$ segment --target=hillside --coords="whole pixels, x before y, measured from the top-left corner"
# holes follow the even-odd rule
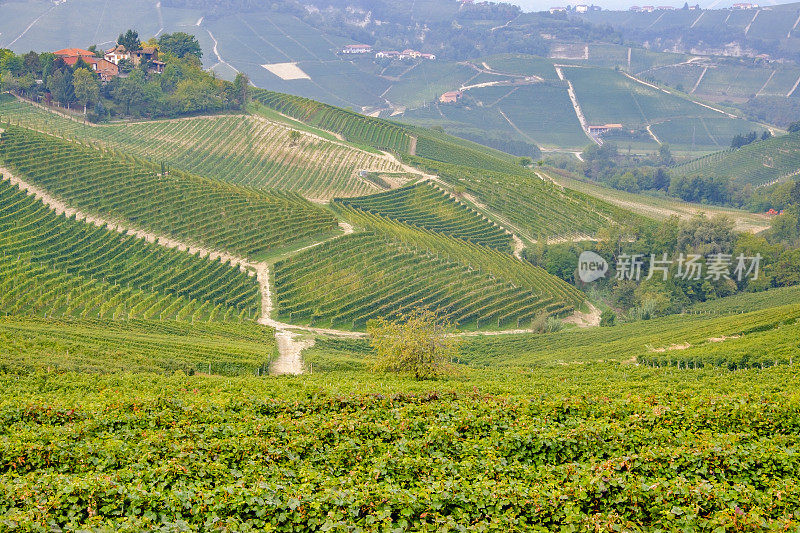
[[[749,144],[739,149],[716,152],[675,167],[675,171],[688,176],[697,175],[729,180],[741,186],[749,185],[756,187],[769,185],[790,179],[800,173],[800,133],[792,133]]]
[[[297,192],[308,198],[327,200],[334,196],[355,196],[383,190],[377,183],[360,177],[360,171],[387,173],[392,177],[400,173],[400,166],[380,154],[358,149],[331,136],[325,138],[302,125],[297,125],[276,116],[269,120],[257,115],[228,115],[86,127],[80,123],[4,95],[0,95],[0,117],[9,117],[16,124],[104,146],[156,162],[236,184],[265,189],[277,189]],[[291,130],[301,133],[297,140],[291,137]]]
[[[0,140],[0,156],[4,165],[17,175],[86,211],[122,220],[146,230],[155,230],[189,241],[251,257],[257,257],[297,239],[332,232],[337,227],[333,217],[292,193],[266,193],[172,170],[163,175],[157,166],[125,156],[112,154],[19,127],[7,127]]]
[[[258,284],[254,278],[236,267],[218,260],[213,261],[148,243],[141,239],[60,215],[4,179],[0,184],[0,261],[3,265],[0,283],[5,289],[0,297],[0,314],[54,317],[73,317],[120,320],[134,318],[208,320],[239,320],[256,317],[261,306]]]

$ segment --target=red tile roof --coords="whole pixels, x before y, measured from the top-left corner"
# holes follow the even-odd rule
[[[53,55],[64,57],[76,57],[81,56],[86,57],[90,57],[94,56],[93,52],[77,48],[69,48],[55,51]]]

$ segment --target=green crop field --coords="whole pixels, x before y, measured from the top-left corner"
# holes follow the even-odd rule
[[[57,215],[42,203],[4,180],[0,185],[0,255],[29,275],[40,265],[46,272],[63,271],[65,282],[74,278],[102,281],[110,285],[149,291],[155,294],[175,296],[189,301],[200,300],[255,316],[260,308],[260,296],[256,280],[238,268],[218,261],[208,261],[188,254],[147,243],[141,239]],[[42,297],[58,298],[57,285],[49,292],[40,287]],[[5,270],[4,277],[7,283],[15,277]],[[107,306],[107,313],[113,313],[116,309]],[[16,298],[23,296],[17,290]]]
[[[728,179],[743,186],[747,184],[758,186],[779,182],[786,179],[800,170],[800,151],[797,147],[800,143],[800,134],[793,133],[753,143],[736,150],[725,150],[707,155],[675,167],[675,171],[685,175],[698,175]]]
[[[507,228],[529,242],[542,239],[557,240],[570,240],[591,237],[602,227],[633,216],[629,211],[614,206],[589,195],[555,185],[531,171],[508,165],[501,169],[484,171],[469,167],[416,158],[413,162],[418,166],[437,173],[453,186],[463,187],[479,203],[489,210],[510,223]]]
[[[0,98],[0,116],[27,127],[99,144],[155,162],[160,162],[209,177],[257,188],[294,191],[310,198],[327,200],[335,196],[361,195],[380,190],[378,186],[359,177],[359,171],[384,172],[398,172],[399,165],[379,155],[360,150],[331,138],[321,138],[317,132],[307,127],[279,121],[280,115],[267,120],[254,116],[235,115],[88,127],[66,118],[6,96]],[[304,132],[296,141],[290,137],[291,129]]]
[[[52,523],[71,529],[204,529],[208,521],[232,529],[335,529],[353,527],[375,532],[394,525],[416,530],[485,528],[545,530],[607,528],[677,530],[702,526],[706,529],[793,529],[800,500],[800,467],[794,449],[797,443],[798,379],[793,369],[746,370],[734,373],[715,369],[685,370],[591,364],[554,367],[545,372],[470,372],[455,380],[420,382],[368,374],[323,374],[281,381],[252,377],[219,377],[172,375],[87,376],[75,373],[1,377],[4,444],[0,451],[0,518],[25,530]]]
[[[276,358],[275,340],[271,330],[250,322],[238,324],[223,322],[202,324],[198,322],[129,320],[125,321],[75,320],[62,320],[13,317],[2,317],[0,323],[0,370],[17,375],[46,370],[61,372],[104,373],[170,373],[178,370],[188,373],[200,372],[227,375],[246,375],[265,371],[270,359]]]
[[[430,184],[415,184],[387,192],[365,197],[340,200],[342,204],[387,217],[422,228],[434,231],[504,251],[511,251],[511,237],[505,230],[489,221],[470,208],[459,202],[443,191]]]
[[[278,313],[281,319],[294,323],[306,322],[311,325],[361,329],[369,319],[381,316],[396,316],[411,309],[422,306],[437,310],[461,327],[468,329],[503,329],[523,327],[541,313],[564,315],[581,304],[583,298],[578,291],[541,270],[498,251],[455,238],[412,227],[374,214],[351,208],[342,212],[351,222],[367,229],[364,233],[339,238],[276,263],[275,286]],[[467,283],[455,281],[460,278],[469,279]]]
[[[255,257],[299,238],[333,231],[337,225],[333,217],[292,193],[266,193],[173,171],[163,176],[155,166],[123,159],[118,156],[18,127],[7,127],[0,141],[0,156],[8,168],[37,185],[87,211],[125,220],[135,226],[165,233],[216,248]]]
[[[357,143],[361,143],[397,152],[407,152],[411,142],[410,136],[400,127],[385,121],[368,117],[343,109],[300,97],[266,91],[256,91],[253,98],[267,106],[289,116],[320,128],[340,134],[347,140]]]

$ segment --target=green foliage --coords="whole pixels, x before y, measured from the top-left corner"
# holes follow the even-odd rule
[[[419,308],[394,320],[379,317],[368,323],[367,330],[371,344],[376,353],[375,370],[381,371],[409,373],[417,380],[434,378],[447,373],[448,365],[458,354],[457,337],[452,336],[453,327],[429,310]]]
[[[253,98],[266,106],[311,125],[337,133],[350,141],[405,154],[409,149],[412,137],[400,126],[390,122],[366,116],[302,97],[256,89],[253,93]]]
[[[99,281],[111,285],[181,298],[185,307],[192,301],[205,301],[226,311],[230,308],[236,313],[245,313],[255,318],[260,310],[260,294],[256,280],[236,267],[219,261],[211,261],[146,242],[141,239],[57,215],[43,204],[5,180],[0,185],[0,257],[4,258],[6,268],[0,276],[4,284],[21,283],[41,267],[42,274],[60,272],[65,277],[60,283],[55,279],[35,290],[28,286],[28,295],[15,290],[18,305],[9,307],[8,294],[3,300],[6,304],[0,310],[19,312],[22,301],[36,295],[43,301],[54,302],[70,293],[69,282],[80,279]],[[66,309],[72,308],[69,314],[86,311],[113,317],[117,306],[105,305],[99,297],[90,293],[90,301],[97,301],[98,308],[76,306],[77,301],[65,302]],[[165,298],[161,303],[163,307],[155,306],[148,313],[158,317],[174,303],[171,313],[177,313],[182,306]],[[49,311],[49,316],[58,315],[61,306],[54,305]],[[35,313],[44,306],[25,308]],[[16,268],[20,277],[13,275]],[[132,309],[134,302],[127,302]]]
[[[164,33],[158,39],[158,43],[159,51],[163,53],[167,53],[179,58],[183,58],[187,56],[192,56],[198,59],[202,58],[202,49],[195,36],[184,32]]]
[[[737,150],[716,152],[677,166],[673,171],[683,175],[698,175],[702,177],[729,180],[738,187],[767,185],[785,180],[800,168],[800,133],[791,133],[785,135],[754,142]]]
[[[339,238],[295,255],[276,264],[274,285],[278,318],[290,322],[350,329],[364,329],[368,320],[382,316],[392,320],[417,308],[428,308],[459,327],[469,329],[504,329],[525,327],[536,314],[560,315],[567,314],[583,301],[582,293],[539,269],[498,251],[402,224],[367,213],[352,210],[344,213],[354,224],[367,228],[364,232]]]
[[[600,327],[607,327],[614,326],[616,321],[617,316],[616,313],[609,309],[605,309],[601,314],[600,321]]]
[[[417,381],[391,376],[333,374],[288,380],[172,375],[85,376],[77,374],[0,375],[3,445],[0,449],[0,521],[26,531],[40,528],[137,530],[225,528],[284,531],[360,528],[365,531],[458,529],[539,530],[728,530],[795,529],[800,499],[800,463],[794,450],[798,431],[798,379],[793,369],[742,371],[656,369],[595,363],[559,366],[536,372],[472,372],[456,381]]]
[[[331,215],[291,193],[265,193],[175,171],[160,177],[157,166],[17,127],[8,127],[0,140],[0,155],[13,172],[84,210],[123,220],[134,226],[249,257],[257,257],[276,247],[285,245],[298,239],[334,230],[337,222]]]
[[[198,322],[191,324],[185,321],[101,320],[69,320],[2,317],[0,321],[0,373],[22,375],[43,372],[74,372],[100,374],[115,373],[171,373],[179,370],[188,374],[201,373],[228,375],[249,375],[267,372],[269,360],[275,358],[276,350],[273,331],[250,322],[235,324],[228,322],[202,323]]]
[[[131,52],[136,51],[141,49],[141,42],[137,31],[129,29],[124,33],[119,35],[116,43],[122,46],[128,51]]]
[[[288,133],[297,126],[252,116],[236,115],[190,118],[181,120],[140,122],[122,125],[113,124],[87,128],[76,122],[18,101],[12,97],[0,95],[0,116],[31,128],[104,146],[142,158],[167,162],[170,166],[248,187],[294,191],[311,198],[327,200],[335,196],[358,196],[379,191],[378,186],[359,177],[359,170],[394,173],[401,170],[399,165],[378,155],[343,144],[303,134],[293,147]]]
[[[338,200],[339,203],[447,235],[467,240],[471,242],[511,252],[511,237],[505,230],[489,221],[470,208],[459,202],[443,191],[430,184],[419,183],[370,196]]]
[[[586,194],[563,188],[531,171],[512,164],[499,164],[494,171],[473,167],[452,165],[426,159],[412,158],[410,162],[427,171],[436,173],[453,186],[461,186],[479,202],[511,223],[508,229],[530,242],[543,239],[573,239],[595,235],[601,228],[630,219],[639,220],[635,215]]]

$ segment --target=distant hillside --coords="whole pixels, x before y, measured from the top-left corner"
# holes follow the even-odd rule
[[[695,175],[730,180],[739,185],[763,186],[787,180],[800,174],[800,132],[776,137],[762,141],[758,141],[738,149],[718,152],[705,156],[675,167],[675,172],[687,175]]]

